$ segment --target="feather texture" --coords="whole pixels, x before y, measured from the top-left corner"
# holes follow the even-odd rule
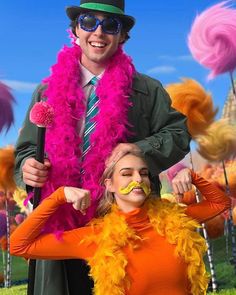
[[[13,175],[14,171],[14,165],[15,161],[14,152],[14,148],[10,146],[9,147],[1,148],[0,151],[0,187],[1,187],[5,190],[14,191],[16,187]]]
[[[220,120],[211,124],[207,130],[205,135],[200,135],[195,139],[198,144],[198,151],[202,157],[210,161],[219,161],[226,160],[232,156],[236,155],[236,126],[230,125],[224,120]]]
[[[183,258],[187,265],[187,275],[191,285],[191,294],[196,295],[201,295],[206,294],[209,278],[209,276],[206,271],[203,256],[207,249],[207,247],[204,238],[195,230],[201,226],[196,221],[189,217],[184,213],[184,209],[177,205],[172,203],[161,202],[158,200],[152,200],[149,205],[149,209],[148,214],[152,225],[158,233],[166,238],[170,244],[176,245],[175,254]]]
[[[87,223],[94,216],[98,202],[103,193],[104,189],[100,184],[101,177],[105,168],[105,161],[117,143],[126,142],[129,134],[128,111],[130,106],[129,97],[135,70],[131,60],[123,51],[120,46],[108,65],[96,88],[96,93],[99,98],[99,111],[95,118],[98,128],[95,129],[90,138],[91,148],[81,164],[81,146],[83,138],[79,137],[78,132],[78,125],[80,121],[85,115],[86,110],[85,101],[83,90],[80,84],[81,76],[79,62],[81,54],[81,49],[78,45],[74,44],[72,48],[65,46],[58,55],[58,61],[52,68],[52,75],[42,82],[48,87],[43,94],[42,98],[47,98],[47,103],[50,104],[54,111],[54,120],[52,126],[46,129],[46,141],[45,150],[52,164],[47,182],[42,190],[42,200],[49,195],[57,188],[63,185],[79,187],[83,187],[91,191],[91,195],[92,203],[85,216],[76,211],[70,204],[66,204],[60,207],[56,213],[50,218],[45,227],[45,231],[52,232],[67,230],[78,227]],[[80,173],[83,169],[84,173]]]
[[[190,134],[194,137],[200,134],[204,133],[205,129],[214,121],[214,118],[218,110],[214,107],[212,97],[210,93],[206,92],[204,88],[195,80],[188,78],[183,78],[181,83],[175,83],[167,85],[166,89],[170,96],[172,101],[172,106],[177,110],[186,115],[187,119],[187,124]]]
[[[195,18],[188,39],[188,44],[193,57],[202,65],[211,70],[208,78],[211,79],[220,74],[227,72],[233,72],[236,67],[236,10],[230,7],[231,1],[223,1],[207,9]]]
[[[126,267],[128,262],[126,257],[122,250],[122,248],[128,245],[131,247],[142,247],[142,240],[134,230],[128,226],[124,217],[117,213],[117,207],[113,206],[111,214],[106,215],[104,219],[98,219],[92,222],[92,225],[102,227],[98,234],[94,229],[94,234],[84,239],[81,243],[95,243],[99,246],[95,255],[88,261],[91,269],[90,274],[93,278],[95,283],[94,292],[95,295],[125,295],[125,290],[129,288],[130,282],[126,272]],[[203,260],[203,255],[206,250],[205,240],[195,230],[201,226],[195,221],[184,214],[184,209],[181,209],[178,205],[163,201],[157,200],[149,200],[147,205],[148,207],[148,215],[151,223],[159,235],[166,237],[169,243],[176,245],[175,254],[183,258],[187,265],[187,273],[191,286],[191,294],[196,295],[205,295],[208,283],[208,277]]]

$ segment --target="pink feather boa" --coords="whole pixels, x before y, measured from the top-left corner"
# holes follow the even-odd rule
[[[97,87],[96,91],[99,98],[99,112],[94,119],[97,124],[94,132],[91,136],[91,148],[82,164],[81,162],[81,148],[82,140],[78,135],[78,125],[79,121],[85,114],[86,109],[83,91],[80,85],[80,67],[78,62],[81,56],[81,49],[75,43],[73,47],[64,47],[59,54],[57,63],[52,68],[52,72],[51,76],[43,81],[48,86],[44,94],[47,98],[47,102],[53,107],[55,119],[52,127],[48,128],[46,134],[46,144],[45,149],[52,164],[48,181],[43,189],[42,195],[42,199],[44,199],[60,186],[71,186],[80,187],[90,190],[92,199],[92,204],[85,217],[77,211],[70,204],[66,204],[60,207],[47,223],[44,231],[51,232],[58,232],[74,228],[85,224],[94,216],[98,202],[103,192],[103,188],[99,183],[105,167],[105,161],[110,154],[112,150],[118,143],[127,141],[128,131],[128,110],[130,105],[129,98],[131,93],[133,76],[135,72],[135,69],[130,58],[119,48],[107,68]],[[85,172],[82,176],[80,172],[82,167]]]

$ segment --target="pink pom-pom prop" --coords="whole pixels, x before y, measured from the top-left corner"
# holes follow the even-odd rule
[[[229,4],[232,1],[223,1],[209,8],[196,17],[192,26],[191,31],[188,37],[188,44],[193,57],[202,65],[211,70],[208,78],[211,79],[218,75],[229,71],[232,74],[236,67],[236,9],[231,8]]]
[[[54,115],[54,111],[52,107],[46,102],[44,101],[40,101],[35,104],[31,110],[30,115],[30,121],[34,124],[38,126],[37,139],[37,144],[36,155],[35,159],[40,162],[44,164],[44,155],[45,141],[45,137],[46,127],[48,127],[53,124]],[[41,189],[39,188],[34,188],[33,208],[36,208],[39,202],[40,197],[41,193]]]
[[[48,103],[44,101],[39,101],[41,102],[35,103],[35,104],[31,110],[30,113],[30,121],[39,127],[48,127],[52,124],[54,116],[54,111],[52,107]]]

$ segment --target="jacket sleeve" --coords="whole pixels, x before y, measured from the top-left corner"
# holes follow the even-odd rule
[[[41,94],[45,86],[39,85],[36,89],[33,94],[31,103],[29,107],[22,127],[20,131],[19,136],[16,143],[15,150],[15,166],[14,175],[17,186],[21,187],[26,190],[26,186],[23,181],[22,172],[22,167],[26,159],[31,157],[35,157],[36,153],[37,135],[37,127],[29,121],[29,114],[33,106],[36,102],[40,101]]]
[[[66,201],[64,195],[64,189],[62,186],[50,196],[43,201],[12,234],[10,240],[10,251],[12,255],[26,257],[24,258],[43,259],[50,259],[54,260],[61,259],[71,259],[80,258],[85,259],[91,256],[95,250],[95,244],[80,243],[83,238],[91,232],[92,228],[88,226],[64,232],[60,237],[56,237],[55,233],[45,234],[40,234],[46,222],[62,203],[63,205]]]
[[[218,215],[227,209],[229,209],[231,205],[231,199],[220,189],[214,184],[209,182],[192,171],[192,182],[195,186],[200,192],[204,198],[201,202],[189,205],[186,209],[186,214],[197,220],[200,224]]]
[[[141,75],[142,79],[139,79],[139,83],[147,84],[141,90],[137,89],[133,95],[133,109],[131,115],[131,125],[133,125],[133,130],[135,142],[143,152],[148,163],[152,175],[157,175],[182,159],[189,151],[189,143],[191,138],[186,126],[186,117],[171,107],[171,101],[169,95],[158,81],[145,76]]]

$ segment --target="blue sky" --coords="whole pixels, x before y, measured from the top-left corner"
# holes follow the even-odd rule
[[[45,77],[49,75],[49,70],[56,60],[57,53],[63,45],[70,43],[67,31],[69,23],[65,11],[66,6],[79,4],[79,0],[68,1],[60,0],[10,0],[1,0],[0,17],[0,80],[5,81],[12,89],[17,102],[14,107],[15,123],[8,133],[0,135],[0,147],[15,143],[19,129],[23,122],[27,108],[30,102],[32,93],[37,84]],[[137,21],[135,26],[131,32],[131,38],[125,46],[125,51],[132,57],[138,71],[149,75],[159,80],[164,84],[179,82],[181,77],[187,77],[195,79],[203,85],[206,89],[212,93],[215,106],[219,107],[218,117],[221,117],[222,108],[230,88],[230,79],[226,73],[209,82],[206,78],[209,72],[192,59],[186,40],[196,14],[220,1],[194,0],[171,0],[159,1],[155,0],[141,1],[126,0],[126,13],[135,17]]]

